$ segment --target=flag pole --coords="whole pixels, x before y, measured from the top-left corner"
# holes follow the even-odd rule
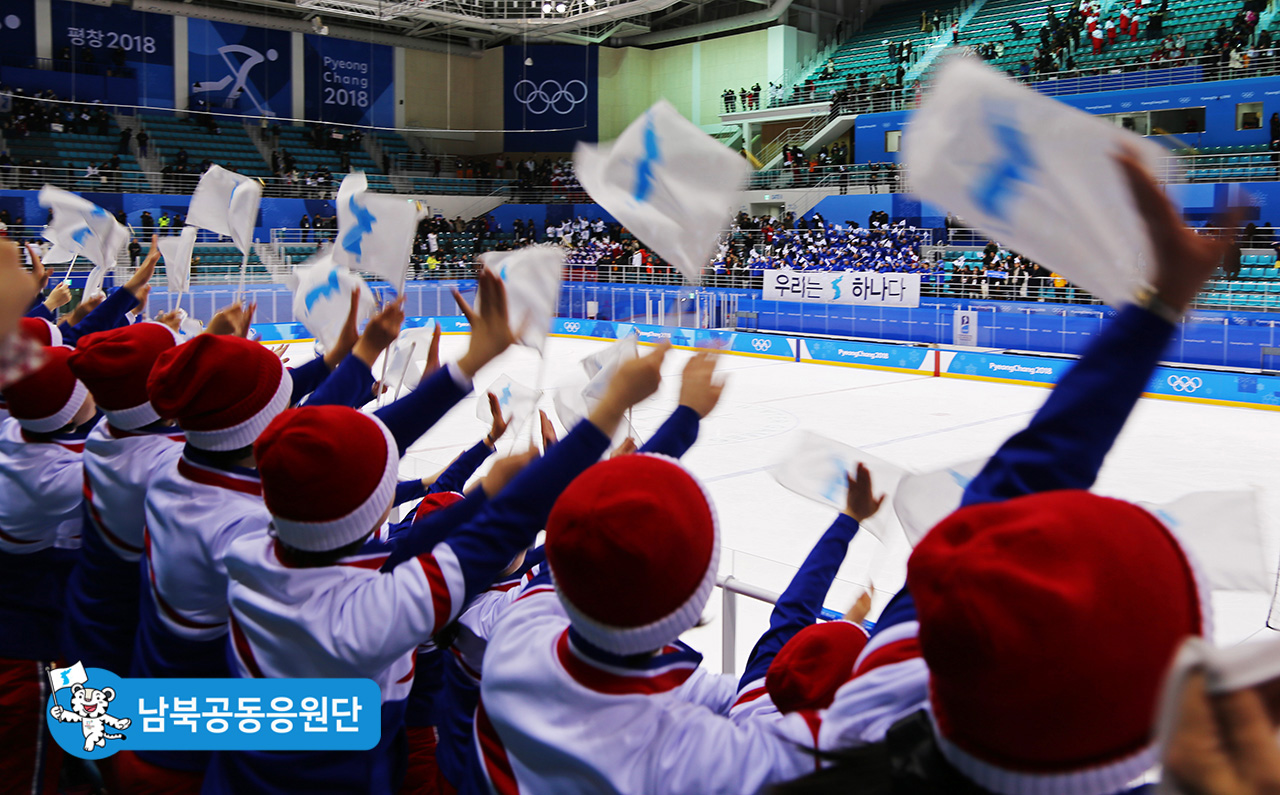
[[[401,389],[403,385],[404,379],[408,369],[412,362],[412,357],[416,347],[416,339],[411,344],[405,364],[401,371],[395,392],[393,398],[393,402],[399,399]]]

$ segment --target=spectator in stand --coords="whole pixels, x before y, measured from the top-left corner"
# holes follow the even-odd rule
[[[1010,26],[1015,40],[1021,40],[1024,36],[1025,32],[1023,28],[1016,19],[1008,21]]]
[[[147,157],[148,153],[148,146],[149,136],[145,130],[140,130],[136,136],[138,155],[141,159]]]
[[[133,137],[132,128],[127,128],[120,133],[118,149],[118,153],[122,155],[127,155],[130,151],[130,143]]]

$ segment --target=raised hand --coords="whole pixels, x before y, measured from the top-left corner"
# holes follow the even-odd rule
[[[1266,700],[1258,689],[1250,688],[1221,695],[1210,695],[1207,691],[1204,672],[1196,672],[1188,677],[1181,694],[1176,725],[1165,747],[1163,762],[1166,783],[1174,785],[1167,790],[1206,795],[1280,795],[1280,747],[1277,743],[1277,723],[1269,713]]]
[[[333,347],[325,353],[324,360],[330,370],[336,368],[353,350],[359,338],[357,323],[359,308],[360,291],[357,289],[352,291],[350,302],[349,312],[337,341]]]
[[[156,322],[162,323],[167,326],[177,334],[180,330],[181,324],[183,317],[182,310],[176,309],[171,311],[160,314],[155,318]]]
[[[239,300],[216,313],[209,323],[206,329],[207,333],[218,335],[229,335],[246,337],[256,308],[256,303],[250,303],[246,308]]]
[[[440,365],[439,358],[439,348],[442,332],[442,328],[439,323],[436,323],[433,329],[432,336],[428,351],[423,377],[429,376],[439,369]]]
[[[83,298],[72,312],[67,322],[73,326],[77,324],[102,303],[105,298],[101,293],[97,295],[86,299]]]
[[[1125,174],[1154,249],[1155,269],[1152,286],[1157,297],[1172,310],[1180,314],[1185,311],[1221,262],[1230,244],[1228,240],[1220,240],[1196,234],[1183,221],[1176,208],[1132,151],[1126,151],[1115,157]],[[1233,211],[1222,225],[1232,227],[1239,225],[1239,211]]]
[[[152,285],[148,284],[142,286],[136,295],[137,304],[130,312],[136,315],[140,315],[145,312]]]
[[[865,521],[876,513],[881,506],[885,498],[883,494],[878,498],[874,498],[872,482],[870,472],[864,464],[859,463],[854,474],[846,475],[848,483],[848,489],[845,509],[843,513],[851,517],[860,523]]]
[[[701,418],[705,418],[717,405],[723,390],[723,380],[714,378],[715,370],[719,355],[717,352],[702,350],[695,354],[684,367],[679,404],[693,409]]]
[[[617,448],[610,453],[609,458],[612,459],[636,453],[638,449],[636,441],[633,437],[627,437]]]
[[[51,292],[43,303],[51,313],[70,302],[72,294],[68,285],[64,282],[58,284]]]
[[[371,368],[376,359],[398,338],[404,319],[403,305],[405,298],[403,296],[386,304],[372,317],[350,352]]]
[[[27,243],[26,247],[32,266],[31,274],[38,283],[41,290],[47,285],[50,275],[44,266],[38,248],[31,243]]]
[[[655,393],[661,382],[661,367],[667,353],[671,348],[670,343],[663,343],[648,355],[621,363],[608,385],[605,394],[587,419],[609,438],[613,436],[622,420],[626,410]]]
[[[143,286],[148,284],[153,275],[161,254],[158,244],[159,240],[158,235],[153,235],[148,253],[139,267],[123,287],[137,298]]]
[[[5,241],[0,243],[0,336],[7,334],[13,330],[38,293],[41,285],[20,266],[17,244]]]
[[[495,449],[497,440],[504,434],[508,427],[508,423],[504,418],[498,398],[494,393],[490,392],[487,397],[492,416],[492,422],[491,429],[484,441],[487,446],[491,449]]]
[[[552,446],[557,443],[558,439],[554,426],[545,411],[539,409],[540,421],[540,429],[543,447],[544,452]]]
[[[457,290],[453,291],[454,298],[471,327],[469,350],[456,364],[466,377],[471,378],[485,365],[505,351],[515,340],[509,322],[505,286],[496,275],[488,271],[482,271],[477,278],[479,311],[468,305]]]

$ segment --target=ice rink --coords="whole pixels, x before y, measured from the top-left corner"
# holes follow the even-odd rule
[[[795,432],[808,428],[910,469],[927,470],[991,454],[1009,435],[1021,429],[1049,392],[1043,388],[725,355],[719,365],[728,383],[720,406],[703,424],[698,442],[684,461],[708,486],[719,514],[723,538],[721,573],[778,592],[834,517],[834,511],[782,488],[768,471],[795,442]],[[1204,490],[1260,489],[1266,568],[1273,575],[1280,559],[1280,450],[1280,412],[1143,399],[1106,463],[1096,490],[1107,495],[1159,503]],[[543,389],[542,405],[552,417],[552,396],[557,389],[579,389],[586,380],[579,361],[609,343],[551,337],[543,360],[531,349],[512,349],[475,378],[478,391],[505,374],[525,385]],[[905,540],[887,546],[866,532],[858,533],[826,604],[842,613],[869,582],[879,586],[873,617],[903,580],[908,549]],[[411,452],[401,467],[404,478],[432,474],[485,434],[487,426],[477,419],[475,399],[468,399],[448,414]],[[1271,597],[1267,594],[1215,592],[1216,641],[1230,645],[1263,634]],[[633,421],[642,443],[676,405],[682,367],[690,354],[673,350],[667,357],[661,391],[634,411]],[[735,666],[740,669],[768,617],[769,605],[738,597]],[[716,590],[706,612],[707,623],[685,638],[705,655],[707,666],[719,670],[722,658],[721,591]],[[499,445],[500,454],[528,444],[535,425],[512,429]],[[442,342],[441,361],[456,359],[466,347],[466,336],[446,336]],[[299,346],[290,357],[309,357],[308,346]]]

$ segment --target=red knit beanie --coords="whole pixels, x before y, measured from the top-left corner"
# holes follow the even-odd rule
[[[20,320],[20,332],[25,336],[45,346],[53,346],[62,345],[62,335],[60,329],[53,323],[43,318],[31,317],[25,317]]]
[[[765,688],[781,713],[810,709],[824,709],[831,704],[838,689],[852,678],[854,664],[868,641],[868,633],[860,626],[849,621],[840,620],[810,625],[794,635],[777,654],[766,675]]]
[[[696,624],[714,585],[719,555],[719,534],[714,509],[701,484],[674,460],[658,456],[636,454],[598,463],[579,476],[558,498],[546,525],[546,557],[560,598],[576,630],[592,645],[614,654],[630,655],[659,649]]]
[[[950,515],[925,536],[909,559],[907,582],[918,612],[920,646],[930,673],[930,704],[943,754],[964,775],[991,792],[1039,795],[1097,795],[1119,791],[1158,762],[1152,746],[1157,697],[1166,670],[1185,637],[1208,634],[1208,602],[1186,553],[1163,523],[1133,504],[1080,491],[1058,491],[964,508]]]
[[[275,417],[253,446],[265,500],[279,539],[288,546],[305,551],[327,551],[340,548],[369,534],[394,499],[399,461],[397,446],[389,431],[378,419],[350,408],[338,406],[319,406],[288,410]]]
[[[236,450],[251,445],[262,431],[288,404],[292,389],[291,377],[278,357],[260,344],[236,336],[201,334],[188,342],[164,352],[158,358],[147,381],[147,395],[160,418],[177,420],[189,442],[197,448],[214,451]]]
[[[44,349],[44,362],[39,368],[4,388],[3,393],[10,414],[25,430],[38,433],[49,433],[60,429],[70,423],[89,395],[87,388],[74,375],[67,363],[73,350],[59,346],[52,346]]]
[[[464,499],[464,496],[455,492],[440,492],[425,496],[416,508],[414,517],[415,521]]]
[[[147,398],[147,381],[153,367],[160,355],[177,344],[177,338],[168,326],[153,322],[145,322],[89,335],[81,340],[68,362],[73,373],[85,384],[112,425],[123,430],[132,430],[156,422],[160,417]]]

